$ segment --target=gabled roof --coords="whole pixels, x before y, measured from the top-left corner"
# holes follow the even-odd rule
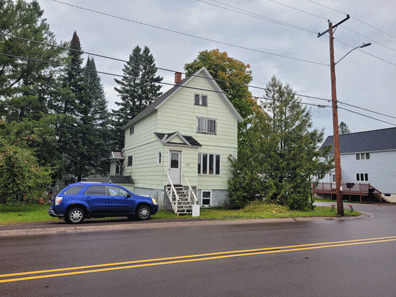
[[[123,152],[113,152],[113,150],[110,154],[109,158],[110,160],[114,159],[118,159],[122,160],[125,159],[125,158],[122,153]]]
[[[233,105],[225,95],[224,92],[218,85],[209,72],[205,67],[203,67],[192,75],[184,79],[159,97],[134,118],[123,127],[123,129],[127,129],[130,126],[159,108],[159,107],[175,94],[189,82],[197,76],[206,77],[215,90],[219,95],[237,119],[239,123],[240,122],[244,121]]]
[[[381,151],[396,150],[396,128],[388,128],[386,129],[374,130],[347,134],[343,134],[339,136],[340,144],[340,152],[343,153],[370,152],[377,151]],[[329,136],[322,145],[321,149],[329,145],[333,145],[333,136]],[[332,147],[330,154],[334,154],[334,150]]]
[[[169,134],[161,133],[154,133],[158,138],[164,145],[181,145],[195,147],[201,147],[202,145],[196,140],[191,136],[181,135],[180,132],[176,131],[177,132],[167,133]],[[172,141],[175,137],[179,137],[183,142],[183,143],[172,142]]]

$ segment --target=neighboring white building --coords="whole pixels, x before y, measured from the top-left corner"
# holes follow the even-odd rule
[[[374,130],[340,135],[341,169],[342,179],[342,183],[369,184],[383,193],[383,198],[390,202],[396,202],[396,128],[387,128],[389,129]],[[319,180],[320,183],[335,183],[335,172],[334,169],[325,175],[323,179]],[[329,145],[333,145],[333,136],[329,136],[322,145],[322,148]],[[328,156],[333,158],[334,150],[333,148]]]
[[[227,200],[227,181],[230,176],[230,167],[228,156],[237,156],[237,138],[238,124],[242,118],[209,73],[206,68],[202,68],[193,75],[182,80],[180,72],[175,74],[175,81],[176,85],[157,99],[125,126],[125,147],[121,155],[117,154],[110,155],[113,160],[110,175],[116,175],[116,164],[123,160],[123,174],[133,177],[135,194],[146,195],[156,198],[161,208],[169,208],[171,200],[174,204],[175,198],[167,199],[172,196],[172,187],[168,186],[171,180],[179,196],[193,196],[189,189],[195,193],[200,205],[204,207],[218,206]]]

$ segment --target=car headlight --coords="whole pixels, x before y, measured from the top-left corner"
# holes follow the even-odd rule
[[[61,202],[63,198],[64,197],[56,197],[55,200],[55,205],[59,205]]]
[[[155,205],[157,205],[157,203],[155,199],[153,197],[152,199],[152,203]]]

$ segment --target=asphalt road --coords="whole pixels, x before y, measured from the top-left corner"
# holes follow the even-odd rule
[[[152,221],[148,223],[104,222],[88,225],[92,230],[25,236],[14,236],[0,237],[0,296],[396,296],[395,272],[396,268],[396,205],[355,205],[355,209],[367,213],[364,217],[328,220],[279,220],[275,221],[261,220],[221,222],[205,221],[190,221],[159,223]],[[65,228],[61,223],[46,230]],[[8,230],[16,232],[22,228]]]

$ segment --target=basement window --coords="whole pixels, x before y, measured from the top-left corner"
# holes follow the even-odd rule
[[[202,190],[201,195],[202,195],[201,204],[202,207],[211,207],[212,191],[210,190]]]

